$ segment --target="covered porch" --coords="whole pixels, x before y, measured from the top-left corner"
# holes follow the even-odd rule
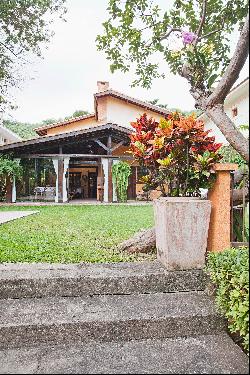
[[[12,153],[21,164],[25,166],[23,178],[21,182],[13,181],[7,181],[7,198],[9,202],[15,202],[21,199],[25,201],[29,198],[32,200],[49,201],[57,203],[65,203],[71,201],[87,200],[110,203],[118,201],[116,195],[112,180],[112,166],[120,160],[125,160],[132,164],[133,159],[127,152],[130,141],[129,136],[132,130],[112,124],[107,124],[87,129],[53,136],[46,136],[26,141],[4,146],[0,148],[0,153],[5,154]],[[136,199],[136,167],[133,166],[129,184],[128,197],[131,200]],[[34,171],[34,177],[30,177],[30,170]]]

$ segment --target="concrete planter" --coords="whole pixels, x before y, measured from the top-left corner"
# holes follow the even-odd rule
[[[168,197],[166,198],[160,198],[154,201],[154,208],[156,235],[157,257],[168,270],[177,270],[200,269],[205,265],[205,256],[207,245],[208,232],[211,210],[211,202],[208,200],[202,200],[198,198],[188,198],[184,197],[176,198]]]

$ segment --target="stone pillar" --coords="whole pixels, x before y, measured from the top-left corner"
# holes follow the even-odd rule
[[[58,159],[52,159],[54,168],[55,169],[56,177],[56,188],[55,203],[58,203],[59,202],[58,195],[59,197],[58,190]]]
[[[104,185],[103,200],[104,202],[108,202],[109,200],[109,193],[108,195],[109,189],[108,190],[109,184],[109,162],[107,158],[103,158],[102,157],[101,162],[103,168],[104,178]]]
[[[15,203],[16,201],[16,180],[15,176],[13,176],[12,183],[12,203]]]
[[[16,197],[17,199],[16,190],[16,180],[15,176],[13,176],[12,183],[12,203],[16,203]],[[20,163],[20,159],[14,159],[18,164]]]
[[[223,163],[219,163],[214,165],[214,169],[216,173],[216,181],[212,188],[208,193],[208,199],[211,201],[212,207],[210,223],[208,235],[208,241],[207,250],[211,252],[219,252],[231,247],[231,172],[237,170],[238,167],[237,164]]]

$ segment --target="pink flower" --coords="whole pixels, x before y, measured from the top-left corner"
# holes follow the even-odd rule
[[[192,44],[193,42],[196,38],[196,34],[195,34],[192,32],[184,32],[182,33],[183,43],[186,44]]]

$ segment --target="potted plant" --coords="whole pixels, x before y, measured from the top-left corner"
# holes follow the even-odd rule
[[[218,151],[222,145],[215,143],[215,137],[209,135],[210,131],[205,131],[203,122],[196,119],[195,115],[184,116],[177,112],[173,112],[158,122],[144,114],[135,122],[131,123],[135,131],[131,136],[131,151],[138,162],[148,169],[148,176],[144,177],[145,185],[144,190],[154,189],[160,187],[162,196],[154,202],[154,208],[156,231],[156,241],[158,258],[169,270],[202,268],[205,262],[205,256],[209,223],[211,210],[211,202],[201,198],[200,188],[207,189],[211,187],[215,179],[215,174],[212,166],[222,158]]]

